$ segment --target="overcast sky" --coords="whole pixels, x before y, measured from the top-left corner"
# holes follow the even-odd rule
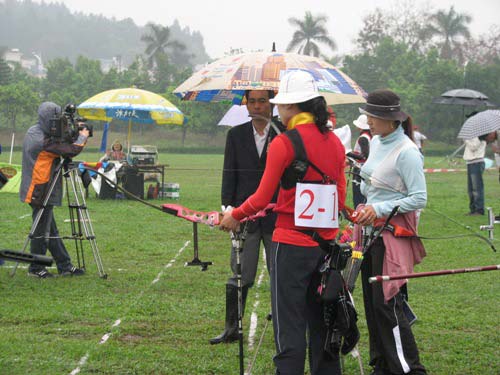
[[[339,47],[336,53],[350,53],[353,48],[353,41],[362,26],[362,18],[378,7],[385,9],[396,9],[398,1],[394,0],[257,0],[250,1],[220,0],[209,1],[179,0],[172,1],[166,0],[56,0],[65,4],[73,12],[77,11],[98,14],[119,19],[132,18],[135,23],[142,26],[149,22],[170,25],[176,18],[183,27],[189,26],[191,30],[198,30],[203,35],[206,49],[209,55],[214,58],[222,56],[231,48],[241,48],[246,52],[254,50],[270,50],[273,41],[277,42],[277,51],[285,51],[295,29],[287,23],[290,17],[302,18],[309,9],[313,14],[322,13],[329,17],[327,28]],[[475,36],[487,33],[490,27],[495,24],[500,25],[500,0],[434,0],[430,1],[413,0],[415,7],[431,9],[449,9],[453,4],[457,12],[466,12],[474,18],[469,28]],[[53,0],[44,0],[47,4]]]

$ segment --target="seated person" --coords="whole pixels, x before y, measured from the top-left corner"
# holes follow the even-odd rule
[[[123,147],[121,143],[117,140],[115,140],[111,146],[111,150],[107,151],[105,155],[101,157],[100,161],[109,161],[107,160],[116,161],[126,161],[127,157],[125,153],[124,151],[123,153]]]

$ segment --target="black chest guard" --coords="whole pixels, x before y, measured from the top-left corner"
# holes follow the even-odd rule
[[[297,129],[291,129],[283,134],[288,137],[292,144],[295,154],[295,158],[290,165],[284,171],[280,181],[281,187],[286,190],[293,188],[297,182],[304,182],[326,184],[334,183],[329,176],[322,172],[318,167],[308,160],[302,139]],[[310,181],[304,181],[305,174],[310,166],[314,169],[322,176],[322,180]]]

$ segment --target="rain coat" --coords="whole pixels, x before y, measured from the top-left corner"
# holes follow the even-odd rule
[[[81,135],[77,139],[74,143],[69,143],[51,140],[50,135],[51,119],[62,114],[60,106],[50,102],[43,102],[38,109],[38,123],[28,129],[23,142],[22,167],[22,179],[19,193],[21,202],[32,204],[34,206],[41,206],[47,192],[54,177],[55,170],[62,157],[72,158],[81,152],[86,142],[86,137]],[[46,205],[55,205],[60,206],[62,201],[62,175],[59,175],[49,199]]]

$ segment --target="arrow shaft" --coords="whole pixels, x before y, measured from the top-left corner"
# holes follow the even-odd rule
[[[428,277],[444,275],[464,273],[479,272],[487,271],[500,270],[500,265],[491,265],[489,266],[482,266],[466,268],[445,270],[441,270],[428,272],[414,273],[398,275],[381,275],[370,277],[369,280],[370,283],[378,282],[382,282],[395,280],[415,278]]]

